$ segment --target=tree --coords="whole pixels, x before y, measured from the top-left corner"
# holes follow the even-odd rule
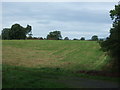
[[[91,40],[96,41],[98,40],[98,36],[97,35],[93,35],[95,36],[92,36]]]
[[[43,38],[41,37],[38,39],[43,40]]]
[[[75,40],[79,40],[76,38],[72,39]]]
[[[9,28],[5,28],[2,30],[2,34],[1,35],[3,40],[7,39],[8,41],[10,38],[10,32],[9,34],[10,29]]]
[[[32,39],[32,35],[34,34],[30,33],[29,32],[27,39]]]
[[[108,54],[112,59],[113,57],[113,66],[117,66],[118,65],[119,67],[120,63],[120,57],[119,59],[120,48],[120,4],[116,5],[115,4],[115,9],[110,11],[110,15],[113,21],[113,25],[111,29],[110,30],[110,34],[108,38],[107,36],[107,39],[101,43],[100,44],[103,50],[108,52]]]
[[[48,39],[44,38],[42,39],[46,40]]]
[[[47,39],[52,40],[61,40],[62,39],[61,32],[59,31],[52,31],[54,32],[51,32],[47,35]]]
[[[65,37],[64,40],[69,40],[69,38],[67,37]]]
[[[27,27],[25,28],[19,25],[19,24],[15,24],[10,27],[12,28],[6,28],[2,30],[2,39],[9,39],[7,40],[12,39],[26,39],[26,35],[30,33],[31,31],[31,26],[27,25]]]
[[[80,40],[85,40],[84,36],[83,38],[82,36]]]

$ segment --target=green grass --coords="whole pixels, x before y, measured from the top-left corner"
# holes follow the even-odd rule
[[[91,79],[104,80],[104,81],[106,80],[112,82],[119,82],[120,78],[115,78],[99,76],[93,76],[84,74],[72,73],[68,71],[61,70],[56,68],[32,68],[17,66],[9,65],[5,65],[4,63],[3,68],[3,77],[2,81],[3,80],[2,84],[3,86],[1,87],[6,88],[71,88],[74,86],[69,85],[69,82],[60,82],[63,80],[68,80],[72,78],[74,79],[75,77],[75,79],[80,77],[81,78],[87,78]],[[73,81],[77,81],[75,80],[71,80],[71,82]],[[83,88],[85,87],[80,86]]]
[[[18,40],[20,41],[14,40],[11,41],[5,40],[1,43],[3,43],[3,64],[7,64],[20,66],[35,67],[51,67],[62,68],[68,70],[101,70],[104,65],[107,59],[106,58],[105,54],[101,51],[100,52],[100,47],[98,43],[93,41],[63,41],[45,40]]]
[[[57,77],[55,76],[51,76],[50,71],[48,74],[46,70],[46,72],[41,69],[30,68],[20,67],[13,66],[7,65],[3,65],[3,80],[2,84],[3,86],[1,87],[6,88],[54,88],[52,87],[57,88],[67,88],[67,86],[61,83],[56,81]]]
[[[94,41],[71,41],[57,40],[59,41],[53,40],[3,40],[2,42],[3,46],[2,51],[3,74],[3,88],[35,88],[33,87],[40,88],[57,88],[57,87],[61,88],[68,87],[72,87],[65,84],[63,84],[58,80],[67,77],[81,77],[86,78],[99,79],[113,81],[117,81],[118,78],[114,78],[112,79],[108,77],[92,76],[83,74],[71,73],[80,70],[102,70],[103,68],[108,62],[107,56],[105,56],[105,53],[100,50],[100,47],[98,43]]]

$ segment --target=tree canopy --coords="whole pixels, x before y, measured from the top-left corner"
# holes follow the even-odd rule
[[[52,31],[54,32],[51,32],[47,35],[47,39],[52,40],[61,40],[62,39],[61,32],[59,31]]]
[[[98,36],[97,35],[93,35],[95,36],[92,36],[91,40],[96,41],[98,40]]]
[[[26,39],[26,35],[31,32],[31,28],[32,29],[30,25],[26,25],[28,26],[25,28],[18,24],[15,24],[10,27],[12,28],[4,28],[2,31],[2,39],[6,39],[10,40],[15,39]]]
[[[84,36],[83,38],[82,36],[80,40],[85,40]]]
[[[69,38],[67,37],[65,37],[64,40],[69,40]]]
[[[110,34],[108,38],[107,36],[107,39],[101,43],[101,45],[104,51],[110,52],[109,53],[109,55],[114,58],[114,61],[112,61],[116,64],[120,64],[119,58],[120,60],[119,56],[120,50],[120,5],[118,4],[119,5],[115,5],[115,9],[110,11],[110,15],[113,21],[113,25],[111,29],[110,30]]]

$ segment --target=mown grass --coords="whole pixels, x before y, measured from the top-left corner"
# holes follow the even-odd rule
[[[35,67],[51,67],[62,68],[68,70],[98,70],[102,69],[102,66],[104,66],[106,60],[106,56],[105,55],[100,49],[100,47],[98,43],[93,41],[63,41],[45,40],[22,40],[16,41],[18,40],[13,40],[7,41],[9,40],[4,40],[3,43],[3,64],[7,64],[20,66]]]
[[[30,88],[34,87],[39,88],[55,88],[60,87],[58,88],[71,87],[64,84],[63,84],[57,80],[66,77],[80,77],[96,79],[100,79],[113,81],[117,81],[116,77],[114,79],[103,77],[92,76],[83,74],[71,73],[80,70],[102,70],[103,68],[106,64],[108,62],[107,57],[100,49],[100,47],[98,43],[94,41],[66,41],[62,40],[58,41],[54,40],[3,40],[2,42],[3,46],[2,50],[3,76],[3,88]]]

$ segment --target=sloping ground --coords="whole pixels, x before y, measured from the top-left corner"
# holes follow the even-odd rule
[[[3,52],[3,59],[2,57],[3,64],[7,64],[19,66],[36,67],[52,67],[75,71],[80,70],[98,70],[102,69],[102,65],[103,66],[106,64],[107,60],[105,55],[100,49],[100,47],[98,43],[93,41],[66,41],[62,40],[58,41],[52,40],[4,40],[3,43],[2,54]]]
[[[85,79],[81,77],[77,77],[76,75],[80,73],[70,73],[83,70],[87,71],[94,70],[102,70],[103,66],[105,66],[108,61],[106,57],[107,57],[100,49],[100,47],[98,43],[93,41],[66,41],[59,40],[61,41],[50,40],[4,40],[2,44],[3,44],[2,52],[3,74],[3,87],[6,88],[16,87],[17,88],[21,87],[22,88],[28,88],[33,87],[41,88],[39,87],[46,88],[54,88],[73,87],[84,88],[89,87],[87,88],[94,87],[104,87],[104,88],[109,86],[115,88],[113,87],[118,87],[118,84],[114,83],[106,82],[97,80]],[[24,68],[22,67],[26,67],[29,69]],[[30,69],[28,68],[33,68],[35,69]]]

